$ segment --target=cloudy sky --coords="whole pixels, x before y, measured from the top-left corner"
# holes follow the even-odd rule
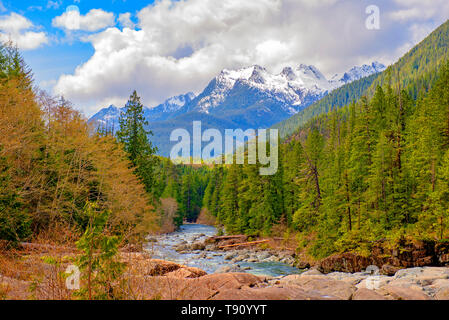
[[[191,91],[199,93],[215,75],[225,68],[230,69],[259,64],[274,72],[280,72],[284,66],[296,66],[302,63],[316,65],[328,78],[351,67],[376,60],[389,65],[449,18],[449,0],[183,0],[98,0],[0,0],[0,41],[12,40],[22,49],[27,63],[33,68],[37,85],[56,95],[62,95],[71,101],[88,116],[109,104],[123,105],[133,89],[137,89],[146,106],[153,106],[172,96]],[[366,23],[372,21],[372,11],[366,9],[373,5],[378,6],[380,14],[380,29],[367,28]]]

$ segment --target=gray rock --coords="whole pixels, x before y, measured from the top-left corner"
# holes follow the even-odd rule
[[[240,262],[245,260],[249,257],[248,256],[247,254],[243,254],[239,255],[235,257],[231,260],[233,263]]]
[[[191,250],[201,250],[201,251],[206,249],[206,245],[204,243],[200,242],[196,242],[191,245]]]
[[[180,253],[180,252],[188,250],[188,247],[187,246],[183,244],[179,244],[179,245],[175,247],[175,250]]]
[[[237,253],[235,252],[231,252],[227,254],[226,254],[224,258],[226,260],[230,260],[234,259],[237,255]]]
[[[323,275],[319,270],[315,269],[311,269],[304,272],[300,274],[302,275]]]
[[[415,283],[422,286],[426,286],[430,285],[435,281],[439,279],[449,279],[449,268],[443,267],[420,267],[416,268],[412,268],[400,270],[397,272],[393,278],[394,281],[400,281],[398,280]]]
[[[233,265],[229,266],[223,266],[215,271],[215,273],[237,273],[242,272],[242,269],[237,265]]]
[[[257,257],[259,260],[263,260],[267,259],[271,257],[271,254],[265,251],[263,252],[257,253]]]

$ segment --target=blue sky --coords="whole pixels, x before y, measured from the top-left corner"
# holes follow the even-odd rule
[[[354,66],[379,61],[387,65],[394,62],[449,17],[449,0],[191,0],[111,0],[90,1],[84,0],[0,0],[0,41],[10,40],[16,42],[34,73],[37,85],[55,95],[62,95],[88,116],[111,104],[122,106],[133,89],[137,89],[145,105],[153,106],[172,96],[192,91],[198,94],[222,69],[235,69],[257,64],[276,74],[287,66],[295,67],[302,63],[316,66],[329,78]],[[379,28],[371,29],[365,26],[370,15],[365,9],[374,4],[379,10]],[[78,11],[66,12],[68,7],[77,5]]]
[[[65,36],[64,30],[52,27],[52,19],[66,11],[66,8],[71,5],[76,5],[79,9],[81,14],[85,14],[93,8],[100,8],[106,11],[118,14],[128,12],[135,13],[153,2],[152,0],[145,1],[139,0],[107,0],[91,1],[83,0],[77,1],[69,0],[1,0],[2,4],[7,11],[2,13],[15,12],[24,16],[33,22],[38,28],[46,31],[53,40],[48,45],[32,50],[23,51],[23,54],[28,64],[32,66],[36,82],[44,84],[47,82],[57,79],[61,74],[68,73],[73,73],[76,67],[87,60],[93,55],[94,51],[91,44],[86,42],[70,40],[64,40]]]

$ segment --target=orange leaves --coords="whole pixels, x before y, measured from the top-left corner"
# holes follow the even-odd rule
[[[58,223],[64,223],[69,226],[82,227],[84,220],[82,209],[87,200],[96,201],[102,208],[110,210],[112,214],[109,223],[112,232],[123,234],[126,239],[133,239],[155,229],[156,215],[142,184],[130,168],[130,164],[125,153],[113,137],[99,137],[79,112],[73,109],[70,104],[62,99],[58,101],[42,93],[37,95],[31,90],[21,88],[19,80],[9,79],[0,83],[0,155],[6,158],[10,167],[11,185],[16,191],[24,205],[23,209],[29,212],[33,218],[34,228],[37,233],[50,230]]]

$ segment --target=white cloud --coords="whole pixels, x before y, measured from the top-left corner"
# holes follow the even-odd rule
[[[54,0],[56,1],[49,0],[47,3],[47,9],[57,9],[62,5],[62,1],[60,0]]]
[[[449,1],[445,0],[393,0],[398,5],[398,9],[390,13],[391,19],[402,22],[406,21],[415,20],[426,20],[431,19],[435,17],[439,17],[445,19],[449,16]]]
[[[0,12],[4,12],[7,11],[7,10],[4,5],[2,1],[0,0]]]
[[[44,44],[48,43],[48,39],[45,32],[39,32],[31,31],[29,30],[35,27],[32,22],[23,16],[13,12],[9,15],[0,16],[0,41],[4,42],[11,41],[15,43],[20,49],[25,50],[30,50],[35,49],[39,47]]]
[[[77,11],[71,11],[65,12],[60,16],[55,17],[52,21],[53,27],[58,27],[70,31],[75,31],[77,30],[94,32],[115,25],[115,18],[113,13],[104,11],[101,9],[91,9],[86,15],[82,15]]]
[[[23,16],[20,15],[15,13],[11,13],[10,15],[0,17],[0,30],[7,32],[13,33],[17,33],[23,30],[31,28],[34,25],[28,19]]]
[[[55,88],[55,93],[63,94],[77,105],[81,106],[88,115],[109,104],[124,104],[132,89],[137,89],[146,105],[152,106],[171,96],[190,91],[199,92],[216,75],[224,68],[237,68],[254,64],[265,66],[273,72],[279,72],[285,66],[296,66],[302,63],[313,64],[329,76],[346,70],[353,66],[375,60],[388,64],[398,58],[398,52],[410,44],[414,33],[418,37],[425,36],[427,31],[419,33],[421,24],[417,23],[415,27],[399,27],[389,15],[391,12],[410,8],[403,6],[404,0],[379,0],[382,17],[382,29],[374,31],[365,29],[365,8],[373,2],[369,0],[353,1],[329,0],[266,0],[252,1],[230,0],[188,0],[180,1],[160,0],[137,13],[139,30],[125,27],[130,20],[130,14],[120,15],[119,20],[124,29],[111,28],[90,36],[86,40],[92,43],[95,53],[87,62],[79,66],[73,74],[61,75]]]
[[[120,14],[118,20],[120,24],[123,28],[128,28],[132,29],[136,26],[135,25],[131,20],[131,13],[127,12],[129,13],[124,13]]]

